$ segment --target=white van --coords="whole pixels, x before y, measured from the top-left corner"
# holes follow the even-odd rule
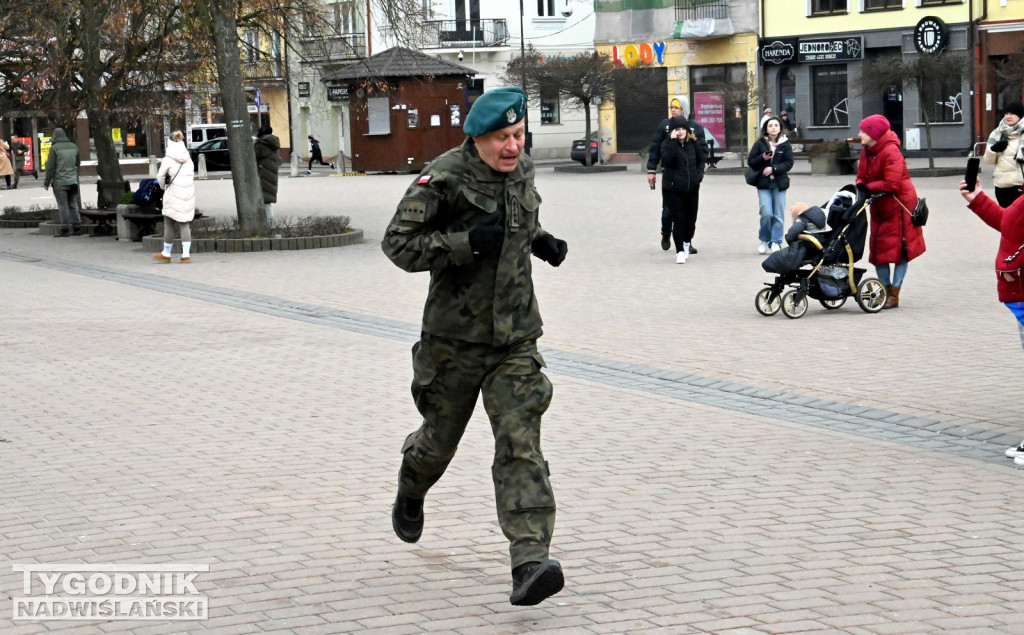
[[[227,131],[226,124],[196,124],[186,127],[186,147],[191,150],[212,139],[227,136]]]

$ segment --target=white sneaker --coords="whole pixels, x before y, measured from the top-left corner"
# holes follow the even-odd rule
[[[1015,447],[1008,448],[1005,453],[1006,457],[1015,459],[1019,458],[1024,457],[1024,441],[1022,441],[1020,445]]]
[[[304,174],[308,175],[312,175],[312,171],[310,170],[308,170],[304,172],[306,173]]]
[[[1014,465],[1024,466],[1024,456],[1017,456],[1014,460]]]
[[[763,255],[767,253],[769,248],[769,244],[765,241],[761,241],[758,248],[758,253]]]
[[[676,264],[685,264],[687,261],[688,254],[684,251],[679,251],[676,255]]]
[[[335,163],[331,161],[330,166],[331,169],[335,169]]]
[[[770,246],[769,250],[772,254],[776,252],[781,251],[781,247],[780,244],[776,243],[771,243]]]

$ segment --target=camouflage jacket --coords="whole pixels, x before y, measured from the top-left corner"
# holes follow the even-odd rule
[[[542,323],[532,283],[531,245],[536,238],[547,233],[540,226],[538,216],[541,198],[534,186],[534,169],[532,160],[524,154],[513,172],[505,174],[493,170],[480,159],[473,142],[468,138],[462,145],[443,154],[427,165],[404,195],[382,241],[383,252],[399,267],[409,272],[430,271],[431,279],[423,316],[422,330],[430,334],[469,342],[502,346],[540,335]],[[475,260],[469,244],[469,231],[477,226],[501,223],[506,228],[501,252]]]

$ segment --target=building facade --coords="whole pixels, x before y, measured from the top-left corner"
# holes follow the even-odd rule
[[[669,99],[676,95],[686,96],[690,101],[693,118],[703,126],[709,139],[721,150],[743,151],[752,143],[756,125],[757,11],[757,0],[653,0],[639,4],[626,0],[597,2],[595,43],[598,51],[607,55],[624,70],[616,82],[614,102],[601,105],[599,119],[603,151],[621,155],[625,159],[645,154],[659,122],[667,116]]]
[[[971,76],[945,76],[929,78],[927,103],[920,103],[917,88],[896,84],[874,91],[863,88],[863,74],[867,61],[892,55],[907,58],[947,51],[970,54],[974,48],[971,11],[981,4],[956,0],[761,0],[763,27],[760,58],[762,83],[768,106],[788,111],[805,138],[841,139],[856,136],[861,119],[874,113],[887,117],[906,151],[926,150],[925,116],[931,123],[934,150],[964,151],[970,146],[974,131]]]
[[[988,2],[978,24],[978,59],[976,101],[975,107],[978,123],[978,140],[985,141],[988,132],[996,127],[1002,115],[1002,109],[1007,103],[1024,100],[1021,77],[1006,77],[997,71],[1005,65],[1013,66],[1013,62],[1017,61],[1016,67],[1024,71],[1024,2],[1004,0]]]

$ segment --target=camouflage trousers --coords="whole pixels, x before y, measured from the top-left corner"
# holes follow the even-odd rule
[[[540,437],[541,419],[551,400],[552,384],[541,371],[543,361],[533,339],[504,348],[475,344],[423,334],[421,339],[413,348],[414,377],[412,391],[415,403],[424,420],[421,427],[406,438],[402,448],[403,458],[399,487],[403,494],[415,498],[425,498],[430,487],[439,480],[454,456],[481,391],[495,442],[492,472],[499,525],[510,544],[512,568],[526,562],[546,560],[554,527],[556,508],[547,465],[541,452]]]

